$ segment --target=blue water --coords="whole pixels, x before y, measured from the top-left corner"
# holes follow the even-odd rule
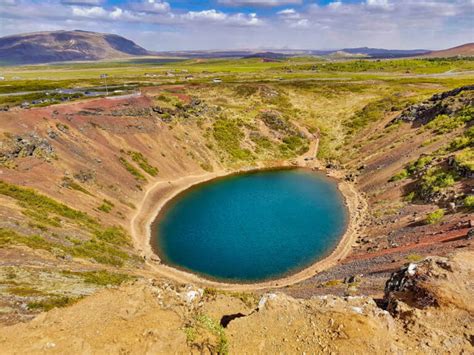
[[[323,175],[303,170],[290,170],[264,171],[232,176],[200,185],[185,192],[170,203],[159,220],[155,229],[154,248],[166,264],[200,274],[206,277],[226,281],[253,282],[279,277],[305,267],[330,253],[335,247],[346,228],[347,214],[343,199],[335,183]]]

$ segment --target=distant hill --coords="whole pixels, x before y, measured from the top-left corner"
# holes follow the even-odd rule
[[[117,35],[76,30],[68,31],[41,32],[13,35],[0,38],[0,62],[15,64],[28,64],[43,63],[65,61],[83,61],[121,58],[131,56],[149,55],[149,52],[132,41]]]
[[[258,53],[251,54],[243,57],[246,58],[259,58],[264,59],[279,60],[284,59],[288,57],[287,55],[281,53],[269,52],[260,52]]]
[[[462,45],[451,48],[445,50],[433,51],[427,54],[426,56],[429,57],[445,57],[466,56],[474,56],[474,43],[469,43]]]
[[[244,50],[198,51],[184,51],[162,52],[156,52],[157,55],[182,57],[185,58],[248,58],[257,58],[277,60],[297,56],[305,56],[309,55],[326,57],[327,56],[335,58],[396,58],[417,56],[430,53],[430,51],[422,49],[408,50],[396,50],[375,48],[363,47],[357,48],[349,48],[326,50],[310,50],[274,49],[266,51]]]

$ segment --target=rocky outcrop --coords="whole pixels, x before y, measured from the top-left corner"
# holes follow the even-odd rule
[[[390,123],[394,123],[401,121],[422,124],[426,124],[440,114],[451,114],[456,112],[458,106],[462,107],[473,104],[472,99],[460,97],[456,97],[464,91],[470,91],[474,90],[474,85],[470,85],[457,88],[456,89],[433,95],[430,99],[418,104],[412,105],[407,108]],[[459,101],[460,105],[456,102]]]
[[[47,160],[54,156],[54,149],[48,140],[33,132],[26,133],[28,134],[14,136],[0,141],[0,163],[4,164],[16,158],[27,157],[32,157],[41,158]],[[52,140],[57,136],[51,137]]]

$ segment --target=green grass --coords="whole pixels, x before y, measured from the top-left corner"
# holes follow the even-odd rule
[[[216,141],[218,146],[234,161],[245,161],[252,160],[253,156],[250,150],[241,148],[241,140],[243,139],[244,135],[239,126],[239,122],[232,119],[218,118],[214,123],[213,128],[213,136]]]
[[[67,187],[67,188],[81,192],[88,195],[92,196],[92,195],[89,191],[79,184],[74,181],[73,179],[66,177],[64,177],[63,180],[63,186]]]
[[[122,165],[130,174],[134,176],[135,179],[139,182],[145,182],[147,181],[144,175],[134,166],[126,159],[123,157],[119,157],[119,160]]]
[[[443,209],[438,209],[428,214],[425,220],[426,224],[435,224],[439,222],[443,219],[444,215],[445,214]]]
[[[115,273],[104,270],[98,271],[78,272],[64,271],[63,274],[67,276],[76,276],[82,278],[84,282],[101,286],[105,286],[112,285],[116,286],[122,284],[122,283],[133,279],[133,277],[127,274]]]
[[[192,346],[194,345],[201,349],[202,347],[201,341],[211,347],[211,353],[220,354],[224,355],[229,353],[229,343],[224,328],[216,321],[207,315],[205,314],[198,314],[195,318],[192,324],[186,326],[183,330],[186,336],[188,344]],[[210,335],[212,339],[211,341]]]
[[[41,214],[45,216],[52,214],[65,218],[87,227],[98,227],[98,222],[86,213],[71,208],[48,197],[40,194],[33,190],[33,189],[21,187],[4,182],[0,180],[0,194],[14,199],[18,202],[20,206],[37,214]]]
[[[114,207],[114,205],[111,201],[104,199],[102,204],[98,207],[98,211],[99,210],[103,212],[107,213],[111,212]]]
[[[39,193],[31,189],[9,184],[0,180],[0,194],[16,199],[20,206],[24,208],[23,213],[28,217],[54,227],[61,227],[59,217],[63,217],[76,226],[88,232],[90,239],[77,241],[73,246],[69,246],[65,240],[53,235],[49,236],[48,239],[38,235],[24,235],[10,229],[0,228],[0,246],[15,245],[19,244],[27,246],[33,249],[43,249],[51,252],[54,247],[75,257],[92,259],[99,263],[121,266],[127,261],[132,259],[131,255],[122,249],[131,245],[130,237],[121,226],[103,226],[95,219],[85,213],[71,208]]]
[[[154,167],[155,166],[150,165],[147,159],[142,153],[134,151],[128,151],[127,153],[135,163],[137,163],[140,168],[144,171],[150,175],[154,177],[158,174],[158,168]]]
[[[33,310],[48,311],[54,308],[64,307],[69,306],[77,302],[81,298],[79,297],[74,298],[67,296],[57,296],[38,301],[27,303],[28,309]]]
[[[10,229],[4,228],[0,228],[0,248],[5,246],[18,245],[18,244],[27,246],[33,249],[41,249],[51,251],[53,244],[49,242],[42,237],[38,235],[23,235],[16,232]]]
[[[391,110],[399,108],[400,103],[396,101],[394,97],[390,96],[391,97],[385,97],[369,103],[361,110],[355,113],[355,115],[349,120],[345,122],[345,125],[348,129],[348,134],[350,135],[357,132],[365,127],[369,124],[377,121],[383,118],[385,113]]]

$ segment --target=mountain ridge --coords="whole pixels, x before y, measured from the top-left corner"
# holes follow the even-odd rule
[[[23,64],[30,64],[69,61],[94,60],[112,59],[132,56],[147,55],[148,51],[134,42],[121,36],[113,34],[92,32],[79,30],[71,31],[51,31],[28,33],[3,37],[0,38],[0,60],[8,63]]]

